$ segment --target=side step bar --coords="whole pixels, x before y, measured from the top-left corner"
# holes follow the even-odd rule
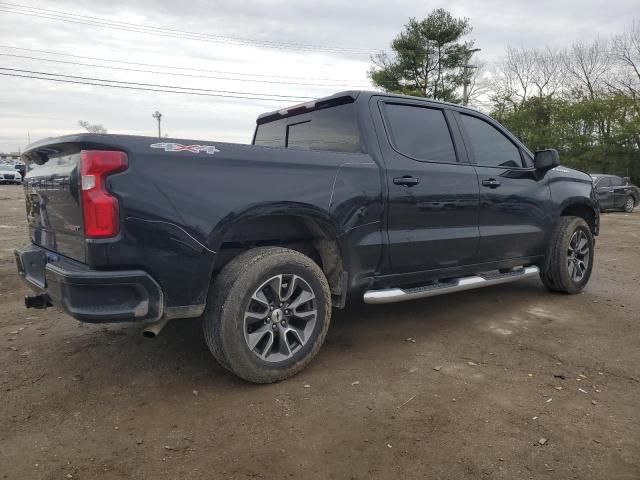
[[[461,278],[445,283],[438,283],[424,287],[410,288],[406,289],[396,288],[381,290],[371,290],[364,293],[364,302],[368,304],[381,304],[397,302],[429,297],[478,288],[486,286],[501,284],[536,276],[540,273],[537,266],[530,266],[525,268],[502,274],[488,275],[479,275]]]

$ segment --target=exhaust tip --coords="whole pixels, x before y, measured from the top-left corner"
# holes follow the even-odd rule
[[[153,331],[144,329],[142,332],[142,336],[145,338],[151,339],[156,337],[157,335],[157,333]]]
[[[144,327],[142,331],[142,336],[145,338],[152,339],[158,336],[160,332],[165,326],[169,320],[168,318],[163,318],[155,322],[149,324]]]

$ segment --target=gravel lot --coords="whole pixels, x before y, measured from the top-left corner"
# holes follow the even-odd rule
[[[21,187],[0,186],[0,478],[21,479],[174,478],[437,479],[640,479],[640,212],[603,214],[593,277],[583,295],[567,296],[547,293],[537,280],[395,305],[368,306],[355,302],[346,311],[335,311],[326,344],[310,367],[297,376],[277,385],[257,386],[239,380],[217,365],[207,350],[198,320],[173,320],[156,340],[144,340],[135,325],[84,325],[55,310],[24,310],[22,298],[27,291],[16,275],[12,249],[27,242],[24,201]]]

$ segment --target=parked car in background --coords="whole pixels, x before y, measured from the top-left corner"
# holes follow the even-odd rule
[[[0,184],[18,184],[22,183],[22,176],[20,172],[14,168],[13,163],[0,163]]]
[[[603,174],[591,174],[593,181],[594,189],[599,202],[601,211],[610,210],[621,210],[631,213],[640,200],[640,189],[636,186],[630,183],[628,179],[613,175]]]
[[[14,161],[14,169],[20,172],[22,178],[24,178],[24,177],[26,173],[26,166],[24,162],[20,161],[16,161],[15,163]]]

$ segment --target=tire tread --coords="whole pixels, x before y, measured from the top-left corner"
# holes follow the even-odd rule
[[[545,264],[540,274],[541,280],[547,289],[555,292],[571,294],[580,293],[588,281],[592,270],[594,259],[593,241],[591,236],[591,232],[585,220],[580,217],[570,216],[561,216],[552,235]],[[568,276],[568,272],[565,271],[566,251],[563,244],[573,233],[579,227],[585,228],[589,233],[589,238],[591,238],[591,255],[586,280],[580,285],[576,285]]]
[[[329,285],[320,267],[308,257],[297,251],[280,247],[260,247],[244,252],[227,264],[212,281],[204,314],[203,329],[206,342],[212,354],[223,367],[246,380],[256,383],[269,383],[282,380],[295,374],[306,366],[317,353],[323,343],[330,321],[331,306]],[[312,350],[303,358],[288,368],[275,374],[268,371],[260,372],[253,368],[248,368],[237,358],[233,358],[229,346],[225,346],[225,340],[223,332],[223,320],[226,315],[235,315],[241,307],[242,300],[254,285],[247,286],[247,278],[259,273],[265,262],[274,257],[281,257],[283,261],[295,264],[310,271],[319,281],[323,290],[323,294],[324,306],[325,317],[323,327],[314,343]]]

